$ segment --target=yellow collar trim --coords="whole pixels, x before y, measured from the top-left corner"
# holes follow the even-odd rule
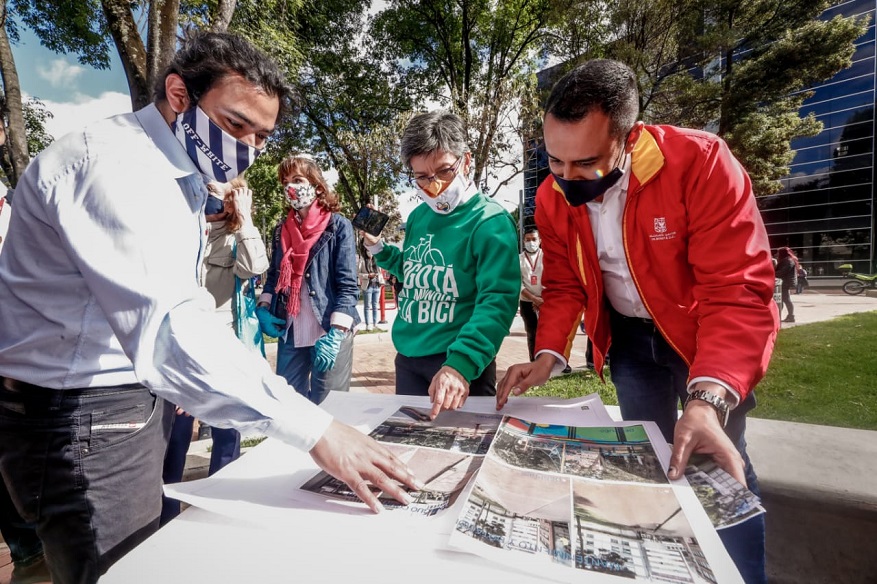
[[[631,161],[631,170],[639,185],[643,185],[652,179],[664,165],[665,158],[658,145],[655,139],[646,127],[644,128],[632,152]]]

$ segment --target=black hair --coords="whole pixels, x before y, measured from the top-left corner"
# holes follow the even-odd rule
[[[154,101],[166,101],[165,79],[171,74],[178,74],[185,82],[191,106],[196,105],[202,96],[208,92],[217,81],[230,74],[237,74],[261,89],[268,95],[278,97],[280,104],[278,119],[288,112],[293,102],[293,91],[286,82],[283,74],[274,61],[241,37],[228,33],[188,31],[183,41],[182,46],[157,80],[154,87]]]
[[[620,138],[624,136],[630,131],[637,119],[639,111],[639,96],[635,74],[628,66],[618,61],[606,59],[597,59],[588,61],[569,72],[554,85],[545,107],[545,115],[550,114],[562,122],[576,122],[581,120],[594,110],[598,110],[608,116],[611,122],[613,135]]]
[[[538,228],[534,226],[529,226],[524,229],[524,235],[535,233],[538,235]]]

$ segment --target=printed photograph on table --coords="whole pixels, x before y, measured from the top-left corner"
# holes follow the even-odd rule
[[[662,468],[643,425],[619,427],[581,427],[536,424],[510,417],[494,438],[496,455],[510,465],[542,471],[574,475],[595,479],[666,484],[668,480]]]
[[[413,500],[407,507],[403,506],[390,496],[385,496],[377,487],[370,487],[386,509],[402,509],[414,515],[432,516],[453,505],[472,476],[480,467],[483,457],[473,455],[391,444],[387,444],[388,448],[416,474],[425,483],[425,489],[409,492]],[[300,488],[336,499],[344,500],[361,504],[358,498],[348,486],[325,472],[321,472]]]
[[[451,410],[443,411],[432,421],[429,417],[430,410],[411,407],[403,407],[371,432],[370,436],[383,443],[403,444],[465,453],[475,455],[485,455],[504,416]]]
[[[697,534],[711,533],[711,545],[716,546],[715,535],[703,511],[688,507],[697,519],[697,533],[664,472],[644,424],[590,427],[537,424],[509,416],[502,423],[470,489],[455,509],[460,509],[449,543],[452,547],[551,580],[593,582],[669,582],[699,584],[719,582],[698,539]],[[736,582],[731,574],[727,581]],[[710,554],[721,548],[712,547]]]
[[[403,406],[376,427],[369,435],[388,446],[425,484],[425,489],[409,492],[413,500],[412,504],[404,507],[372,485],[372,490],[387,509],[404,511],[411,515],[432,516],[452,506],[473,475],[477,472],[503,417],[502,415],[455,411],[444,411],[433,420],[429,418],[430,409]],[[330,499],[359,504],[359,499],[347,485],[324,472],[320,472],[301,486],[302,490],[326,496]]]

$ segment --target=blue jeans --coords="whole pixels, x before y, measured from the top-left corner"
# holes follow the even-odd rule
[[[688,366],[666,341],[652,322],[623,316],[611,310],[612,344],[609,353],[609,363],[611,378],[616,388],[623,420],[642,420],[655,422],[669,444],[673,441],[675,423],[678,418],[677,406],[687,397]],[[764,515],[760,515],[736,526],[720,530],[718,534],[747,584],[766,583],[765,560],[765,530]],[[746,413],[756,406],[753,392],[731,414],[725,431],[743,457],[748,488],[759,496],[757,477],[746,451],[745,431]]]
[[[379,286],[369,286],[363,291],[364,305],[364,320],[366,325],[376,325],[379,319],[377,319],[380,294],[382,288]],[[369,317],[371,314],[371,320]]]
[[[15,508],[4,482],[0,476],[0,534],[9,548],[11,557],[14,563],[24,566],[30,564],[43,556],[42,544],[37,535],[35,526],[24,521]]]
[[[26,521],[35,524],[55,584],[94,583],[113,563],[158,529],[161,504],[161,468],[170,427],[172,407],[140,385],[64,390],[53,390],[7,380],[0,387],[0,470],[17,510]]]
[[[184,473],[187,453],[190,446],[194,423],[194,418],[186,414],[175,414],[163,466],[162,477],[163,484],[170,484],[182,482]],[[212,447],[208,476],[210,476],[240,456],[240,433],[233,429],[224,429],[211,427]],[[179,515],[181,511],[181,504],[178,500],[162,495],[161,526],[165,525],[169,521]]]
[[[306,397],[315,404],[320,404],[328,395],[330,391],[349,391],[352,371],[353,334],[348,333],[342,342],[333,368],[325,372],[320,372],[313,369],[313,347],[295,348],[291,329],[285,340],[281,338],[278,342],[276,373],[284,378],[297,392]]]

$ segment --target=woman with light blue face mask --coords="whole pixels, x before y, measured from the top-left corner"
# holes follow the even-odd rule
[[[414,116],[403,134],[400,147],[403,161],[410,171],[409,180],[423,202],[408,217],[402,250],[382,243],[379,238],[363,233],[364,241],[379,266],[395,276],[404,285],[398,296],[399,307],[391,335],[398,353],[396,360],[396,393],[406,395],[430,395],[433,418],[442,410],[460,408],[469,395],[495,395],[496,375],[495,357],[516,313],[520,283],[516,229],[512,218],[499,204],[482,194],[470,177],[474,161],[467,145],[463,121],[455,114],[440,110]]]

